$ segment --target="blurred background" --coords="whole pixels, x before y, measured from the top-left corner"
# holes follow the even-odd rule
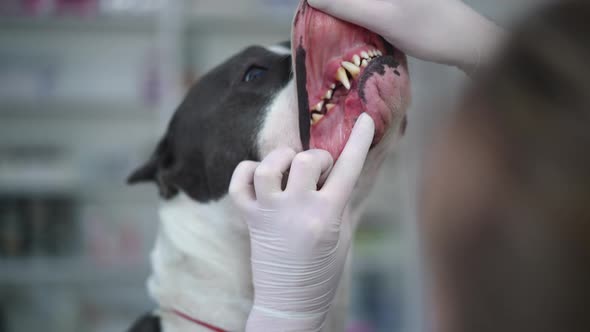
[[[144,285],[150,269],[148,258],[158,225],[156,189],[151,186],[127,187],[124,180],[131,170],[147,158],[188,87],[204,73],[243,47],[254,44],[272,44],[289,38],[291,21],[297,0],[0,0],[0,332],[53,331],[87,331],[92,332],[123,331],[141,314],[153,308]],[[452,107],[467,79],[457,69],[411,60],[413,99],[408,134],[398,152],[387,161],[376,191],[372,194],[366,220],[357,238],[350,331],[419,331],[421,322],[420,284],[415,254],[414,207],[415,182],[421,149],[444,112]],[[466,2],[502,25],[507,25],[538,0],[474,0]]]

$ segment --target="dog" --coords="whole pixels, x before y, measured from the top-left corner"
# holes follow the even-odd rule
[[[253,300],[248,229],[228,199],[228,188],[234,168],[243,160],[261,160],[275,148],[288,147],[298,151],[314,148],[326,149],[336,160],[345,145],[357,117],[366,111],[376,122],[376,135],[363,172],[347,211],[347,216],[357,225],[363,211],[363,202],[374,183],[377,171],[393,145],[404,133],[406,122],[406,110],[410,101],[409,77],[405,55],[376,35],[356,26],[338,20],[310,7],[303,1],[295,16],[292,41],[268,47],[254,46],[247,48],[208,73],[192,87],[172,118],[167,130],[150,159],[130,176],[128,183],[152,182],[157,185],[161,198],[159,233],[151,257],[153,272],[148,282],[149,293],[157,303],[157,309],[136,321],[129,331],[134,332],[158,331],[239,331],[244,329]],[[325,330],[343,331],[347,309],[346,282],[343,283]]]

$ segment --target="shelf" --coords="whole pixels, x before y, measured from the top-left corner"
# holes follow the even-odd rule
[[[158,194],[157,187],[154,185],[146,184],[133,186],[125,184],[125,179],[121,179],[121,182],[117,184],[103,185],[85,186],[71,192],[80,196],[79,197],[88,202],[93,202],[102,204],[119,205],[133,205],[131,204],[152,205],[155,210],[159,203],[160,196]]]
[[[76,184],[80,181],[77,174],[71,169],[57,169],[51,167],[45,170],[20,170],[17,172],[8,171],[5,169],[0,169],[0,195],[21,195],[25,194],[44,195],[68,195],[76,192],[77,187]]]
[[[158,20],[156,16],[126,15],[116,16],[76,17],[0,17],[0,30],[8,31],[13,30],[30,30],[42,32],[63,31],[68,32],[75,31],[79,33],[89,32],[94,33],[140,33],[147,34],[156,32],[158,28]],[[235,16],[217,15],[199,15],[190,17],[187,21],[188,32],[203,32],[214,31],[218,32],[229,31],[251,32],[260,31],[270,31],[289,34],[291,29],[291,18],[286,16],[277,17],[258,15]]]
[[[0,173],[0,196],[61,196],[76,197],[84,201],[98,203],[116,205],[147,204],[152,204],[157,207],[159,198],[156,187],[148,184],[135,186],[126,185],[124,178],[118,183],[85,182],[74,177],[66,178],[62,176],[45,176],[41,178],[18,176],[9,177],[4,174]]]
[[[282,33],[289,37],[291,32],[291,18],[285,17],[272,17],[272,15],[265,16],[259,15],[231,16],[195,16],[189,19],[188,26],[188,31],[192,33],[207,33],[213,31],[217,33],[222,32],[241,32],[239,33],[265,32]]]
[[[156,107],[145,106],[135,102],[125,102],[89,100],[50,100],[25,101],[9,100],[0,102],[0,118],[15,117],[24,117],[33,116],[37,118],[50,117],[89,118],[101,118],[108,117],[140,119],[157,119],[157,112],[153,109]]]
[[[38,258],[34,259],[26,258],[28,259],[0,259],[0,285],[20,285],[43,284],[66,285],[109,284],[143,284],[149,275],[150,268],[147,263],[141,264],[137,264],[100,266],[94,265],[89,262],[79,259]]]
[[[130,15],[114,15],[112,16],[78,17],[70,17],[66,16],[60,17],[0,17],[0,30],[36,30],[41,32],[60,31],[93,32],[116,33],[126,32],[129,33],[153,33],[157,31],[157,20],[152,16]]]

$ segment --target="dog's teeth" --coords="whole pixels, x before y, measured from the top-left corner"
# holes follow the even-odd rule
[[[369,54],[365,51],[363,51],[362,50],[361,55],[363,58],[367,59],[369,58]]]
[[[361,64],[361,68],[362,67],[364,68],[368,66],[368,61],[365,59],[364,58]]]
[[[359,55],[354,55],[352,60],[353,60],[354,63],[357,67],[361,65],[361,59]]]
[[[331,84],[330,88],[333,90],[336,88],[336,84]]]
[[[337,72],[336,77],[337,80],[341,82],[346,89],[349,90],[351,89],[351,84],[349,80],[347,75],[347,71],[342,67],[340,67]]]
[[[382,51],[378,50],[376,52],[378,56],[382,56],[383,55]]]
[[[322,109],[324,105],[324,101],[322,101],[318,103],[312,110],[314,111],[321,112]]]
[[[324,115],[322,114],[317,113],[313,113],[312,116],[311,120],[311,124],[314,125],[318,123],[322,118],[323,120]]]
[[[326,104],[326,108],[328,112],[332,110],[336,105],[334,104]]]
[[[333,94],[333,90],[328,90],[325,95],[324,98],[324,99],[329,100],[332,98]]]
[[[350,73],[353,78],[354,79],[355,79],[359,76],[361,71],[359,67],[352,63],[344,61],[341,65]]]
[[[375,55],[374,51],[372,50],[371,49],[368,53],[370,57],[374,57]]]

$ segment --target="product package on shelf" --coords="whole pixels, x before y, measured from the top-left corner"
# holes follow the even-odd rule
[[[54,258],[72,256],[80,249],[80,232],[74,216],[75,203],[71,198],[58,196],[54,197],[41,197],[34,195],[29,197],[21,194],[17,196],[0,196],[0,256],[7,258],[19,258],[24,259],[32,257]]]

